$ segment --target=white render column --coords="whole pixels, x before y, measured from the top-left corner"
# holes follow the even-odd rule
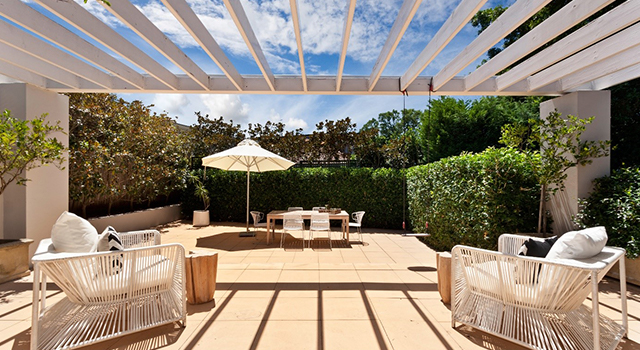
[[[59,169],[53,165],[49,165],[30,170],[25,174],[29,180],[26,186],[11,184],[0,197],[0,238],[9,239],[29,238],[35,241],[30,247],[30,256],[34,253],[39,241],[50,236],[51,228],[60,214],[68,208],[68,152],[65,152],[64,170]],[[40,116],[44,113],[48,113],[46,120],[53,124],[59,121],[65,133],[57,133],[53,135],[68,148],[69,112],[68,97],[23,83],[18,83],[0,79],[0,111],[10,110],[13,117],[25,120]]]
[[[578,211],[578,198],[584,198],[588,197],[593,187],[592,181],[597,178],[610,175],[610,156],[593,159],[593,163],[585,166],[578,166],[568,170],[564,193],[559,191],[548,203],[548,208],[551,212],[553,219],[552,229],[554,234],[560,234],[574,229],[572,218]],[[592,140],[611,140],[610,128],[611,106],[611,100],[610,91],[604,91],[579,91],[541,103],[540,108],[541,118],[544,118],[556,109],[565,116],[570,114],[582,118],[595,117],[594,121],[588,125],[586,130],[581,137],[583,141]]]

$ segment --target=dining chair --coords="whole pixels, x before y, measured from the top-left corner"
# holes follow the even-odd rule
[[[257,230],[257,228],[262,227],[266,228],[267,226],[267,222],[261,222],[261,219],[262,221],[264,217],[264,213],[257,211],[251,211],[250,213],[252,216],[254,224],[254,230]]]
[[[283,214],[283,231],[281,237],[280,247],[283,248],[286,237],[285,237],[288,230],[294,230],[302,232],[303,248],[304,250],[304,221],[301,213],[293,212]]]
[[[365,213],[365,211],[358,211],[352,213],[352,218],[355,222],[349,222],[349,227],[353,227],[356,228],[360,242],[363,243],[361,228],[362,219]]]
[[[294,211],[300,211],[304,210],[303,207],[288,207],[288,210],[289,212]]]
[[[318,211],[322,209],[326,209],[326,207],[324,206],[320,206],[318,207],[314,207],[313,206],[312,211]]]
[[[329,241],[330,249],[332,249],[331,236],[330,226],[329,215],[328,213],[311,213],[311,219],[309,233],[309,247],[311,247],[311,240],[314,240],[313,233],[315,231],[326,231]]]

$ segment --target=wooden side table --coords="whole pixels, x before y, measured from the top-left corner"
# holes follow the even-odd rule
[[[218,258],[218,252],[200,251],[190,251],[190,255],[185,258],[187,300],[189,304],[202,304],[213,300],[216,287],[216,281]]]
[[[442,300],[445,304],[450,304],[451,300],[451,254],[448,252],[444,252],[440,253],[437,253],[437,266],[438,286],[438,290],[441,296]]]

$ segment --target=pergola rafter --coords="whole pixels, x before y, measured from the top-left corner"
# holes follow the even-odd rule
[[[138,92],[163,93],[393,95],[405,90],[414,95],[426,95],[431,91],[437,95],[559,95],[578,90],[599,90],[640,76],[640,40],[636,34],[640,29],[640,0],[628,0],[524,61],[525,57],[606,7],[613,0],[573,1],[497,55],[475,70],[470,65],[506,36],[546,5],[551,0],[519,0],[432,76],[421,75],[487,1],[485,0],[462,0],[441,27],[400,76],[387,76],[383,74],[419,7],[422,0],[404,0],[369,76],[346,75],[344,70],[354,18],[357,14],[355,0],[347,1],[336,76],[309,75],[305,67],[302,26],[298,0],[288,0],[300,67],[300,75],[282,75],[274,74],[240,0],[222,0],[262,75],[243,74],[233,63],[186,0],[161,0],[163,4],[221,70],[222,74],[207,73],[135,6],[128,1],[112,2],[106,9],[184,73],[175,74],[151,53],[146,52],[74,1],[34,0],[49,12],[44,12],[18,0],[0,0],[0,16],[8,21],[0,21],[0,74],[47,89],[60,92]],[[464,70],[471,71],[467,76],[457,75]],[[81,35],[85,35],[101,45],[97,45]]]

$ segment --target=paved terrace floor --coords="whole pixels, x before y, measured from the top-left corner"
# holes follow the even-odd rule
[[[442,302],[437,290],[436,253],[414,238],[403,237],[396,232],[371,229],[364,234],[364,245],[353,242],[350,246],[334,242],[333,250],[329,250],[326,240],[315,242],[311,249],[303,249],[300,241],[289,239],[284,250],[276,243],[266,246],[264,230],[254,238],[238,238],[243,226],[235,224],[217,224],[202,228],[194,228],[187,223],[176,223],[161,228],[163,243],[181,242],[188,250],[213,250],[219,252],[219,261],[215,302],[188,307],[187,327],[183,329],[175,325],[163,326],[90,346],[83,349],[241,349],[351,349],[523,349],[517,345],[465,326],[450,328],[450,310]],[[32,286],[30,276],[19,280],[0,285],[0,349],[29,349]],[[640,349],[640,288],[629,285],[629,339],[623,340],[618,349]],[[600,285],[601,312],[616,320],[620,321],[618,281],[606,278]],[[64,296],[53,284],[48,291],[50,303]]]

